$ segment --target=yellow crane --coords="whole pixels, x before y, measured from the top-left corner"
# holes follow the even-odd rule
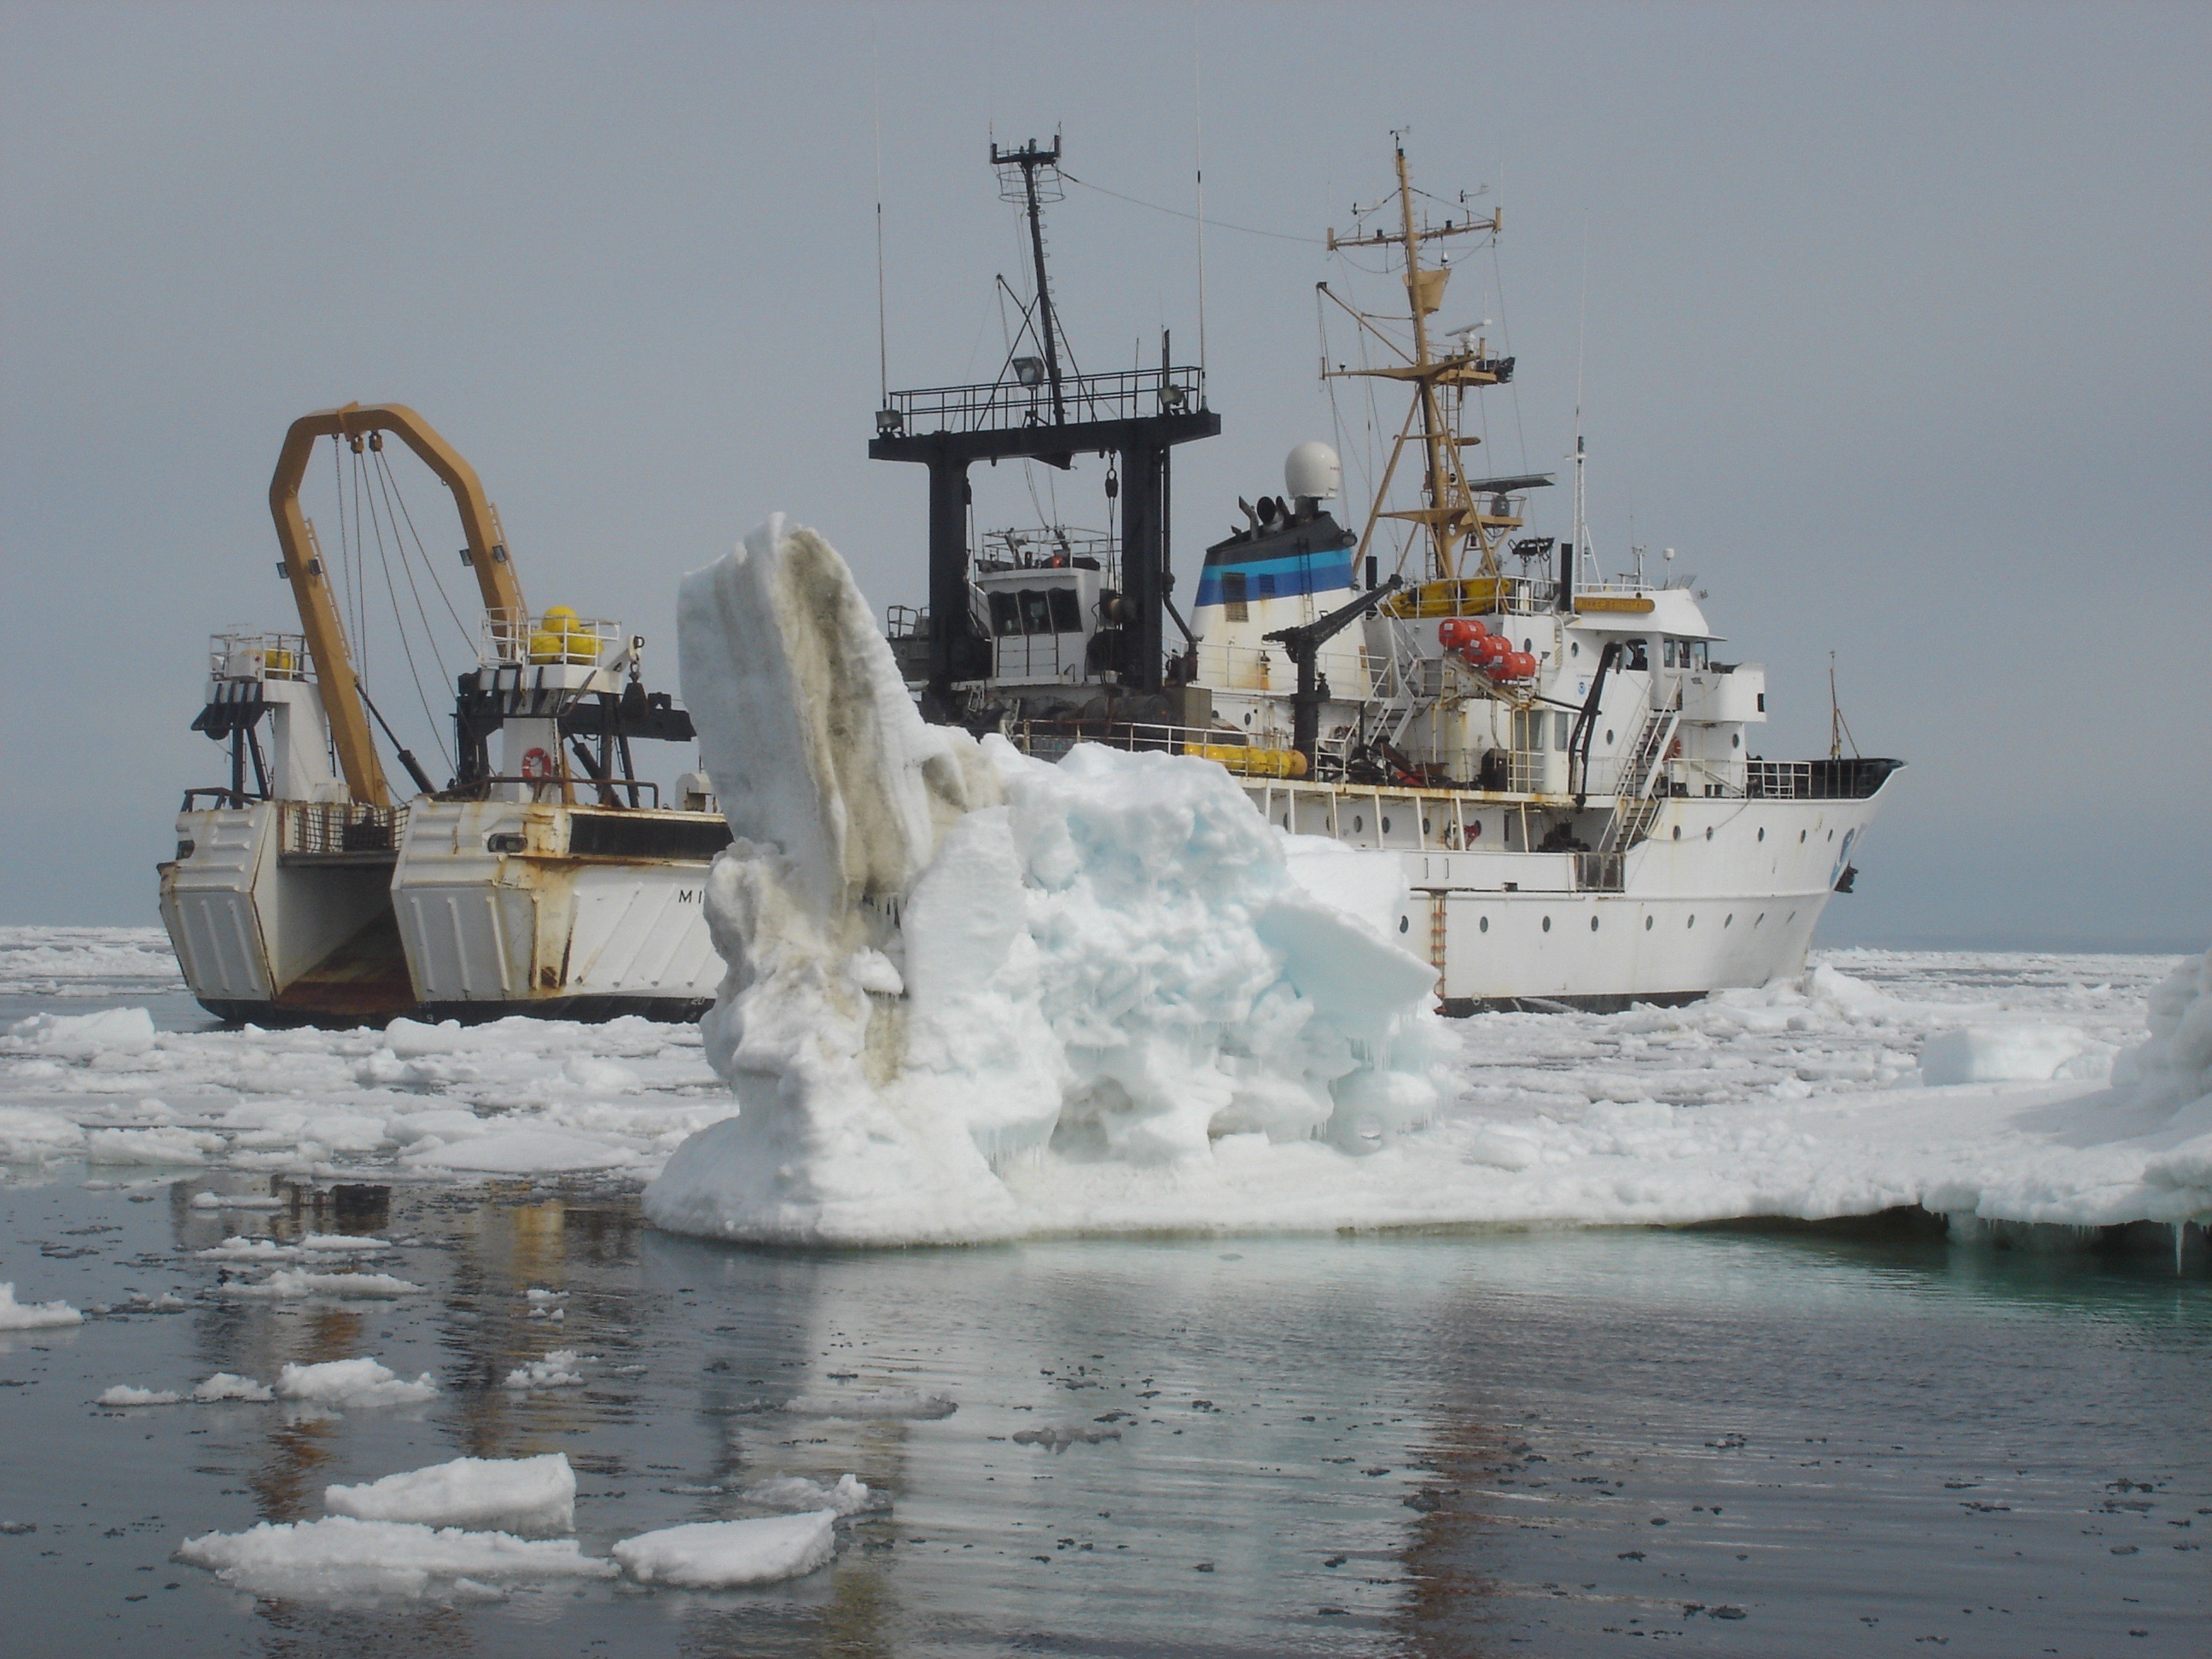
[[[454,495],[467,552],[488,612],[526,626],[527,611],[496,515],[472,466],[418,414],[403,404],[353,403],[301,416],[289,428],[270,484],[270,499],[287,578],[291,584],[330,726],[333,747],[349,793],[356,803],[383,808],[392,801],[339,611],[312,526],[300,507],[300,490],[317,441],[325,436],[347,441],[357,450],[376,434],[394,434],[426,463]]]

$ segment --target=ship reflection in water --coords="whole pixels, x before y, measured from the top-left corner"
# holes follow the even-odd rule
[[[2197,1547],[2212,1494],[2200,1382],[2212,1346],[2205,1281],[2146,1263],[1988,1255],[1908,1233],[1855,1239],[1716,1232],[1050,1243],[985,1249],[806,1255],[726,1249],[650,1231],[624,1194],[349,1189],[276,1212],[193,1209],[190,1181],[143,1202],[71,1187],[1,1189],[0,1279],[118,1310],[74,1330],[2,1336],[0,1515],[0,1577],[15,1650],[542,1653],[1576,1653],[1645,1637],[1699,1652],[1882,1651],[1940,1637],[1956,1652],[2187,1651],[2212,1601]],[[696,1594],[604,1582],[514,1587],[503,1599],[338,1606],[254,1601],[169,1558],[185,1536],[323,1514],[322,1488],[461,1456],[515,1457],[558,1451],[578,1470],[577,1535],[590,1555],[647,1528],[761,1513],[744,1492],[775,1475],[859,1476],[890,1504],[843,1522],[832,1566],[752,1591]],[[192,1254],[235,1231],[370,1233],[398,1246],[375,1261],[426,1294],[373,1305],[197,1298],[185,1313],[132,1312],[127,1294],[211,1291],[220,1267]],[[110,1412],[87,1405],[112,1382],[183,1389],[217,1370],[271,1379],[283,1364],[363,1357],[439,1381],[435,1401],[376,1410],[235,1404]],[[584,1385],[510,1390],[506,1374],[560,1348],[580,1353]]]

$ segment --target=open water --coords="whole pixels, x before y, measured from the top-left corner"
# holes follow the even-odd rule
[[[1577,1654],[1661,1647],[1706,1654],[2199,1655],[2210,1627],[2212,1285],[2167,1260],[1984,1252],[1917,1231],[1607,1231],[1281,1240],[1037,1243],[984,1249],[850,1254],[747,1251],[648,1230],[628,1190],[345,1187],[262,1214],[192,1207],[208,1178],[88,1189],[59,1166],[44,1184],[0,1188],[0,1272],[22,1295],[110,1308],[77,1328],[0,1334],[0,1650],[9,1654]],[[860,1475],[891,1507],[844,1523],[834,1565],[774,1588],[707,1595],[608,1583],[518,1589],[495,1603],[258,1601],[171,1558],[185,1537],[322,1514],[321,1489],[453,1458],[558,1452],[580,1471],[577,1533],[588,1553],[648,1528],[752,1513],[741,1491],[773,1474]],[[213,1294],[221,1267],[194,1255],[241,1227],[282,1238],[337,1230],[396,1242],[374,1264],[426,1289],[384,1304],[246,1302]],[[363,1355],[440,1382],[431,1403],[319,1415],[276,1403],[107,1409],[93,1402],[112,1383],[185,1390],[203,1376]],[[787,1401],[881,1389],[941,1395],[958,1409],[936,1419],[794,1414]],[[517,1394],[500,1380],[556,1346],[587,1354],[584,1386]],[[565,1292],[560,1322],[532,1316],[529,1288]]]

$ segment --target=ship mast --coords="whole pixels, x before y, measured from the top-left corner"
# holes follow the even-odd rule
[[[1409,316],[1406,319],[1379,318],[1359,311],[1322,283],[1320,289],[1399,359],[1374,368],[1322,364],[1323,378],[1371,376],[1413,383],[1415,401],[1395,439],[1357,551],[1365,556],[1380,519],[1397,519],[1424,526],[1428,533],[1428,578],[1456,580],[1471,545],[1480,575],[1498,575],[1497,552],[1503,531],[1519,526],[1518,517],[1484,511],[1461,465],[1461,452],[1481,441],[1458,432],[1458,410],[1467,387],[1499,384],[1511,377],[1512,359],[1492,359],[1473,329],[1459,331],[1460,349],[1438,357],[1431,348],[1428,319],[1439,308],[1451,270],[1445,258],[1427,267],[1421,259],[1424,244],[1471,234],[1497,234],[1502,223],[1502,208],[1486,217],[1447,218],[1440,226],[1417,216],[1402,135],[1395,151],[1400,226],[1394,230],[1340,239],[1332,228],[1326,240],[1330,252],[1370,247],[1395,249],[1402,262]],[[1424,466],[1423,507],[1387,511],[1389,486],[1417,423]],[[1410,320],[1413,345],[1411,353],[1376,325]]]

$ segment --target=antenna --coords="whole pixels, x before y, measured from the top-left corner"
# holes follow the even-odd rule
[[[1055,313],[1049,296],[1042,228],[1042,204],[1065,198],[1058,165],[1061,152],[1060,138],[1057,133],[1048,150],[1033,138],[1018,149],[991,145],[991,161],[1000,172],[1001,198],[1023,204],[1029,224],[1036,286],[1036,307],[1042,329],[1054,425],[1065,424],[1066,418]]]
[[[1583,378],[1586,336],[1589,221],[1586,212],[1583,230],[1581,290],[1578,309],[1577,372],[1574,416],[1574,479],[1571,521],[1575,557],[1593,581],[1598,579],[1595,560],[1589,548],[1586,520],[1585,446],[1583,427]]]
[[[1194,85],[1195,210],[1197,243],[1199,366],[1202,374],[1207,362],[1206,347],[1206,221],[1203,189],[1203,112],[1198,12],[1194,3],[1193,9],[1193,66]]]
[[[878,298],[879,409],[889,405],[887,351],[883,173],[878,40],[877,30],[872,21],[871,35],[875,157],[875,231]]]

